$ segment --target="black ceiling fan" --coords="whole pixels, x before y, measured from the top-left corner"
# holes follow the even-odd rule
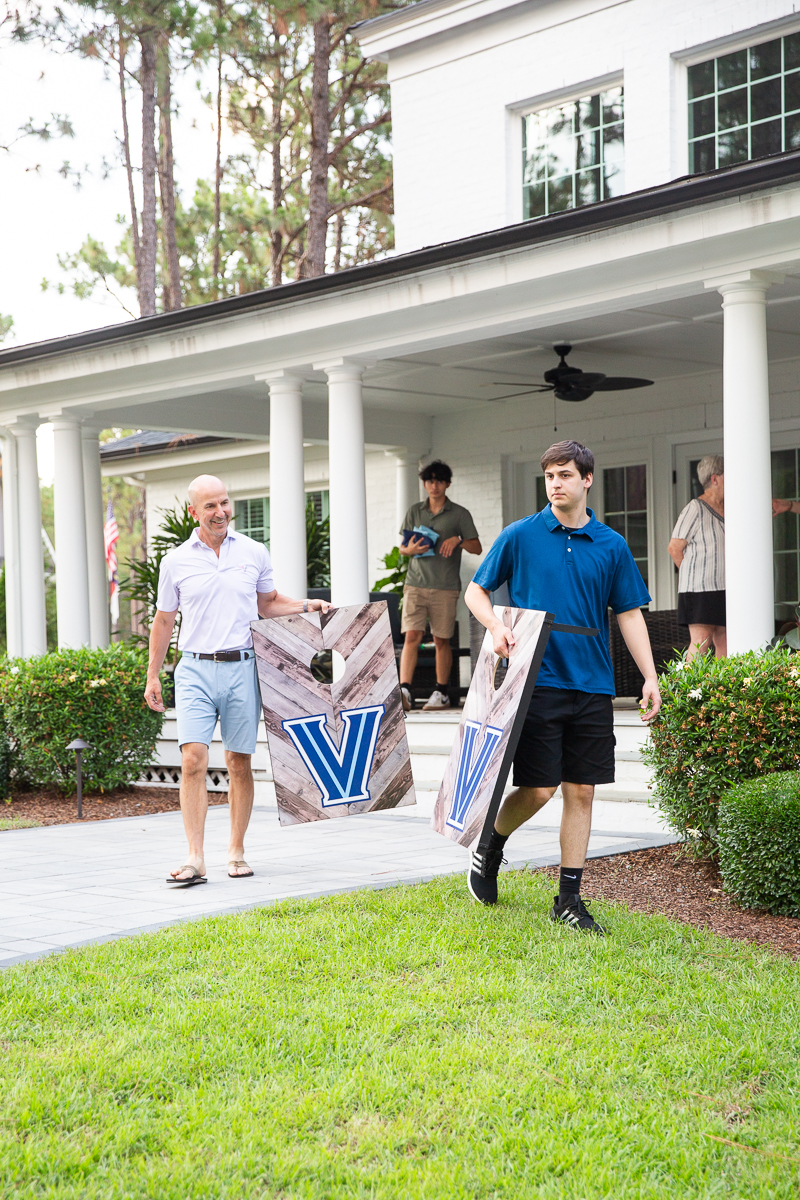
[[[528,387],[523,390],[491,398],[495,401],[534,393],[553,392],[555,397],[563,401],[576,402],[585,401],[596,391],[617,391],[643,387],[653,385],[653,380],[630,377],[608,377],[601,373],[585,372],[576,367],[569,366],[565,361],[572,348],[569,344],[558,344],[553,347],[560,360],[557,366],[545,372],[544,377],[545,383]],[[497,382],[483,386],[519,386],[508,382]]]

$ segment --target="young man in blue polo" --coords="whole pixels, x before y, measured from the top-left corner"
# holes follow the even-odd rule
[[[643,722],[652,722],[662,705],[649,639],[641,608],[651,600],[625,539],[597,520],[585,502],[593,480],[594,460],[591,450],[572,440],[552,445],[541,459],[549,504],[543,511],[506,527],[498,538],[466,591],[465,601],[478,620],[492,633],[495,653],[502,658],[513,652],[514,634],[495,615],[489,594],[506,582],[511,606],[552,612],[560,623],[601,629],[595,638],[552,632],[514,759],[513,790],[501,805],[487,852],[474,852],[468,874],[468,888],[475,899],[490,906],[498,901],[497,879],[507,838],[549,801],[560,784],[563,798],[560,880],[550,919],[574,929],[604,934],[579,894],[590,833],[594,785],[614,782],[613,673],[608,642],[608,607],[617,614],[621,633],[645,680],[641,704]]]

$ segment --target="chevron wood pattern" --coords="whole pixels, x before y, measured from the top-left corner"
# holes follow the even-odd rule
[[[518,739],[513,727],[519,708],[532,688],[531,670],[544,628],[545,612],[495,606],[494,611],[505,625],[513,629],[516,641],[502,682],[490,632],[485,634],[463,710],[461,722],[438,796],[431,825],[440,834],[465,846],[471,846],[479,838],[494,790],[504,786]]]
[[[362,605],[259,620],[251,624],[280,823],[284,825],[328,819],[416,803],[387,603],[377,602]],[[383,705],[384,709],[368,779],[369,799],[324,805],[322,791],[282,722],[323,714],[328,735],[334,748],[341,750],[348,726],[341,713]],[[314,658],[323,651],[337,651],[344,660],[344,674],[333,683],[320,682],[311,669]]]

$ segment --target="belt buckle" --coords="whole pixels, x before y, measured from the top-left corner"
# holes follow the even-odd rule
[[[225,652],[215,652],[212,660],[216,663],[227,661],[225,657]]]

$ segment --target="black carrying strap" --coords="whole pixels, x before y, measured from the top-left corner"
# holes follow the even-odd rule
[[[585,636],[595,637],[599,635],[599,629],[586,627],[581,627],[558,623],[553,623],[551,627],[551,632],[562,632],[575,634]]]

